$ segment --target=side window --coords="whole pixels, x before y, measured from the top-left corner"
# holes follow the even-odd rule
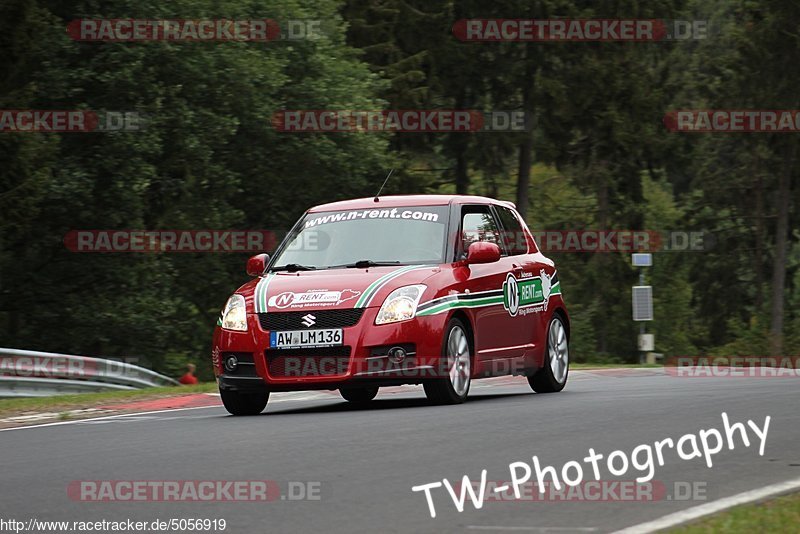
[[[464,206],[462,210],[461,233],[461,240],[460,255],[466,254],[470,244],[479,241],[487,241],[501,246],[500,241],[500,233],[499,228],[488,206]]]
[[[513,255],[526,254],[528,251],[528,245],[526,237],[522,227],[516,215],[509,208],[501,206],[496,206],[497,212],[503,227],[502,235],[502,239],[506,249]]]

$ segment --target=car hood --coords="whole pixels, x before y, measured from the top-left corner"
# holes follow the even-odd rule
[[[294,273],[280,272],[266,274],[243,285],[237,292],[245,297],[248,312],[254,313],[324,309],[344,309],[358,307],[380,306],[391,291],[401,286],[421,283],[440,269],[436,265],[413,265],[400,267],[372,267],[365,269],[332,269],[317,271],[302,271]]]

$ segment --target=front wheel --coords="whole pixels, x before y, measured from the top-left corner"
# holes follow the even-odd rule
[[[527,378],[532,389],[538,393],[558,392],[563,389],[567,381],[569,366],[569,359],[568,336],[561,318],[557,315],[551,320],[548,330],[547,337],[546,356],[547,360],[542,368],[532,376]]]
[[[447,371],[446,376],[426,381],[423,385],[427,398],[435,404],[456,404],[463,403],[466,399],[469,391],[471,380],[471,361],[470,344],[465,325],[458,319],[451,319],[446,328],[441,359]]]
[[[365,403],[371,401],[377,396],[379,388],[377,387],[365,387],[363,388],[341,388],[339,391],[342,397],[346,400],[352,403]]]
[[[236,416],[249,415],[257,415],[261,413],[267,405],[269,398],[269,391],[261,391],[245,392],[233,390],[220,389],[220,395],[224,406],[229,413]]]

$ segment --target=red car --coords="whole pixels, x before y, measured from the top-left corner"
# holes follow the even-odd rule
[[[525,376],[535,392],[562,391],[568,377],[570,324],[554,263],[540,252],[531,234],[512,203],[481,197],[433,195],[369,198],[325,204],[308,210],[284,239],[271,260],[265,253],[249,259],[246,272],[254,278],[236,291],[226,303],[213,336],[213,364],[224,406],[233,415],[259,414],[266,406],[270,392],[320,389],[337,390],[350,402],[372,401],[381,386],[421,383],[429,400],[443,405],[466,401],[472,379],[512,374]]]

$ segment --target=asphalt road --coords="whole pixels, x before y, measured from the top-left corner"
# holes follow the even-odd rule
[[[800,382],[795,378],[677,378],[646,370],[634,372],[573,372],[563,393],[542,395],[532,393],[523,379],[474,382],[469,402],[458,406],[428,406],[420,387],[380,394],[368,409],[355,409],[336,396],[322,393],[274,395],[264,415],[235,419],[218,407],[80,422],[66,425],[1,432],[0,519],[76,521],[122,520],[149,521],[174,518],[225,519],[231,533],[320,532],[610,532],[706,502],[800,476]],[[656,466],[655,481],[667,493],[654,500],[490,501],[476,511],[469,502],[460,514],[444,488],[431,490],[438,517],[431,519],[424,493],[413,493],[411,487],[445,479],[455,483],[465,474],[477,480],[483,468],[492,481],[509,481],[509,464],[517,461],[531,463],[531,456],[560,469],[565,462],[585,458],[590,447],[605,455],[616,449],[629,452],[638,445],[721,427],[723,410],[736,422],[751,419],[763,427],[764,417],[771,416],[764,457],[758,455],[757,437],[748,449],[741,445],[715,455],[713,468],[707,468],[703,459],[681,460],[674,451],[665,451],[665,466]],[[67,495],[70,482],[84,480],[275,480],[286,498],[289,482],[311,482],[320,500],[276,500],[269,502],[79,502]],[[632,469],[623,477],[603,476],[609,480],[631,480],[641,474]],[[695,488],[694,498],[684,499],[687,488]]]

